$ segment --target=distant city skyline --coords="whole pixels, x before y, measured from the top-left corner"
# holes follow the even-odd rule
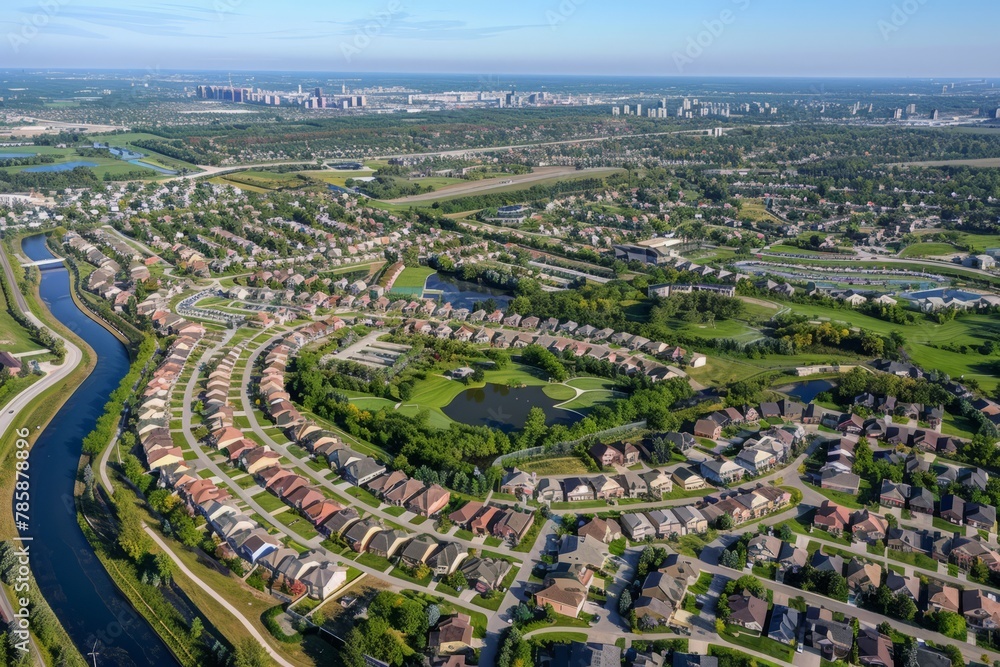
[[[53,1],[9,7],[0,23],[4,67],[141,69],[153,72],[177,69],[430,73],[477,73],[669,76],[839,77],[1000,77],[995,58],[995,27],[1000,21],[1000,3],[968,0],[959,4],[920,0],[842,0],[836,3],[804,3],[787,0],[712,0],[708,2],[677,4],[644,0],[611,7],[596,0],[507,0],[501,3],[459,3],[436,0],[384,0],[340,6],[309,0],[289,4],[246,0],[177,0],[138,7],[126,0]]]

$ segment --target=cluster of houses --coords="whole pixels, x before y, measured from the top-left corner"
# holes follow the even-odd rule
[[[957,398],[966,400],[996,426],[1000,427],[1000,403],[990,399],[976,396],[969,388],[957,381],[946,381],[941,386],[948,392]],[[900,362],[881,359],[870,363],[871,367],[878,371],[894,375],[898,377],[919,379],[925,377],[925,373],[920,367],[908,362]],[[921,407],[925,410],[929,408],[926,406]],[[909,416],[913,416],[912,409]],[[924,420],[923,415],[919,419]],[[929,420],[932,424],[934,420]]]
[[[186,333],[177,337],[166,352],[166,357],[154,372],[152,377],[144,389],[142,396],[142,402],[136,410],[137,420],[136,428],[138,439],[146,458],[148,468],[155,471],[167,466],[183,463],[183,452],[174,443],[170,431],[170,391],[177,381],[191,352],[206,331],[198,324],[199,328],[190,330]]]
[[[952,309],[957,310],[984,310],[1000,306],[1000,296],[989,294],[971,294],[960,297],[954,295],[946,294],[941,296],[925,296],[914,301],[915,305],[923,312],[935,312]]]
[[[725,486],[739,482],[747,476],[759,476],[789,461],[794,449],[805,437],[805,430],[801,424],[817,423],[824,411],[813,404],[805,405],[788,399],[777,402],[766,402],[757,407],[745,406],[741,409],[732,407],[717,411],[697,421],[693,428],[693,436],[718,441],[722,436],[722,432],[726,427],[757,423],[764,419],[771,423],[788,422],[787,426],[772,426],[758,432],[755,436],[744,441],[738,453],[730,458],[719,455],[712,460],[703,461],[697,470],[698,476],[714,484]]]
[[[481,502],[472,500],[448,515],[450,521],[461,528],[469,531],[475,535],[490,535],[496,538],[503,540],[513,546],[518,544],[526,535],[534,523],[535,514],[491,505],[485,505]]]
[[[236,506],[227,490],[210,479],[201,478],[185,461],[182,450],[173,444],[169,427],[169,397],[191,353],[204,333],[203,328],[201,334],[185,333],[175,340],[144,390],[136,430],[150,470],[159,471],[158,485],[175,490],[191,514],[200,514],[221,540],[217,554],[222,559],[239,558],[251,565],[260,564],[285,581],[301,583],[308,596],[323,600],[346,583],[348,571],[314,551],[303,553],[284,548],[278,540]],[[211,408],[206,408],[209,424],[218,427],[215,431],[244,462],[252,461],[249,467],[255,470],[266,461],[277,463],[278,456],[256,458],[252,452],[268,448],[258,448],[236,431],[237,439],[232,432],[232,409],[224,410],[225,404],[213,396]],[[209,379],[215,389],[231,371],[239,355],[239,349],[230,352]]]
[[[75,232],[69,232],[63,236],[64,243],[80,257],[97,268],[83,281],[85,289],[109,301],[120,311],[134,294],[136,285],[147,281],[152,277],[148,267],[158,261],[154,256],[143,261],[139,253],[116,239],[108,238],[105,234],[99,237],[104,245],[112,247],[120,256],[133,260],[128,272],[127,280],[119,282],[118,277],[122,272],[122,267],[117,261],[108,256],[98,247]]]
[[[400,529],[387,529],[375,517],[364,518],[352,507],[344,508],[308,485],[308,479],[280,467],[277,454],[264,447],[269,462],[257,461],[265,454],[237,454],[237,460],[267,489],[304,514],[321,534],[343,540],[353,551],[392,559],[409,568],[427,564],[435,575],[449,576],[460,567],[467,580],[481,593],[497,588],[511,567],[506,561],[490,558],[466,558],[467,552],[456,543],[439,541],[426,536],[415,538]],[[308,342],[329,334],[341,320],[334,318],[328,321],[312,323],[291,333],[270,349],[264,359],[259,391],[265,409],[290,438],[317,459],[323,459],[351,483],[364,488],[388,505],[402,507],[418,516],[432,518],[440,516],[452,500],[450,492],[436,484],[428,485],[399,471],[389,471],[383,463],[349,448],[336,436],[301,416],[291,404],[284,388],[284,372],[289,354]],[[488,517],[476,517],[494,535],[514,541],[523,537],[532,522],[533,515],[504,511],[491,507],[482,512]],[[232,439],[242,434],[230,427]],[[224,447],[226,442],[213,438],[217,446]]]
[[[568,351],[579,357],[586,357],[610,363],[629,375],[643,374],[655,380],[661,380],[684,376],[683,371],[673,365],[686,362],[692,367],[701,367],[707,363],[707,358],[699,353],[690,354],[682,348],[651,340],[641,336],[607,329],[598,330],[590,325],[580,326],[571,321],[560,323],[554,318],[543,320],[534,316],[506,315],[500,310],[489,314],[479,310],[466,318],[466,323],[458,325],[422,320],[407,320],[402,327],[404,333],[432,336],[443,340],[450,339],[504,349],[521,349],[535,344],[560,355]],[[521,331],[485,326],[472,326],[484,323],[528,330]]]
[[[825,554],[821,549],[811,554],[772,535],[758,535],[750,541],[747,548],[748,561],[759,564],[770,563],[777,565],[776,577],[780,582],[786,574],[809,565],[820,571],[833,571],[845,577],[850,593],[856,597],[873,594],[878,588],[885,587],[894,595],[903,595],[912,599],[919,608],[929,612],[948,611],[963,615],[972,629],[1000,629],[1000,604],[992,593],[969,587],[962,588],[932,579],[925,582],[920,577],[884,570],[878,565],[856,556],[847,561],[841,554]],[[951,562],[966,570],[978,559],[982,559],[994,572],[1000,568],[1000,559],[985,541],[979,538],[954,535],[921,536],[914,531],[892,527],[882,518],[864,509],[853,512],[827,500],[815,513],[813,526],[837,536],[850,532],[857,541],[880,545],[884,542],[890,549],[905,553],[923,552],[920,542],[927,538],[927,553],[942,562]]]

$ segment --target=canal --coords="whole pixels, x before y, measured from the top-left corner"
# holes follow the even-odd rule
[[[42,269],[40,292],[43,301],[54,317],[87,343],[97,355],[97,363],[93,371],[56,414],[47,427],[37,435],[30,455],[31,499],[30,527],[24,535],[30,538],[31,566],[41,592],[84,657],[96,647],[98,667],[129,667],[135,665],[176,665],[176,661],[158,637],[121,594],[96,557],[78,525],[73,494],[77,467],[84,437],[94,428],[108,398],[128,371],[130,362],[127,350],[118,339],[80,310],[71,297],[69,273],[63,265]],[[25,239],[22,246],[25,254],[34,261],[52,258],[42,234]]]

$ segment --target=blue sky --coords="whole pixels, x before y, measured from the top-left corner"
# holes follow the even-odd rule
[[[251,70],[582,74],[792,76],[998,76],[995,29],[1000,23],[1000,3],[990,0],[839,0],[827,3],[807,0],[613,0],[504,0],[497,2],[422,0],[388,0],[345,2],[309,0],[175,0],[163,3],[122,0],[11,0],[0,16],[0,66],[6,67]]]

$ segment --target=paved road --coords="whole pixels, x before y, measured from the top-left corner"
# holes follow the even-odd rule
[[[16,280],[6,252],[0,249],[0,260],[7,280],[16,303],[11,305],[15,307],[36,325],[48,331],[64,344],[66,353],[63,363],[58,366],[53,366],[51,371],[41,379],[18,394],[9,402],[0,418],[0,434],[6,437],[13,424],[20,416],[22,411],[30,407],[40,394],[61,382],[76,369],[82,360],[82,351],[76,345],[48,327],[31,312],[23,295],[18,288]],[[5,590],[0,589],[0,607],[8,618],[13,618],[13,612]],[[36,642],[32,636],[31,644],[34,661],[37,665],[43,665]]]
[[[275,451],[288,458],[299,471],[315,483],[341,495],[345,495],[343,487],[339,487],[321,473],[314,470],[308,465],[308,459],[297,456],[289,450],[287,445],[280,444],[267,433],[257,420],[249,394],[249,390],[253,382],[253,373],[255,361],[275,342],[286,336],[287,332],[276,335],[258,347],[248,358],[244,367],[241,383],[241,401],[245,415],[254,434]],[[373,508],[367,505],[359,505],[367,513],[375,516],[381,520],[395,524],[400,524],[405,528],[417,534],[428,531],[426,525],[414,525],[409,522],[410,512],[398,517],[384,511],[383,506]],[[525,558],[524,552],[516,552],[505,544],[494,547],[488,547],[491,551],[520,560]],[[483,549],[484,540],[465,540],[449,534],[446,539],[459,543],[466,548]]]
[[[157,257],[167,266],[172,268],[171,264],[162,258],[162,256],[155,250],[135,238],[124,235],[110,225],[104,225],[103,228],[113,235],[116,236],[124,242],[137,248],[151,256]]]
[[[957,265],[951,262],[930,260],[917,258],[909,259],[898,258],[872,254],[861,251],[855,260],[839,260],[835,259],[825,260],[822,256],[810,257],[809,260],[852,262],[866,262],[882,264],[896,264],[917,265],[932,269],[940,269],[949,268],[994,279],[999,278],[998,274],[989,271]],[[775,260],[785,260],[792,263],[799,258],[784,256],[767,252],[759,252],[763,257]],[[858,271],[871,270],[876,269],[861,267]],[[803,264],[803,268],[808,268],[808,264]]]
[[[183,417],[183,434],[189,446],[197,455],[200,467],[211,470],[219,480],[228,482],[229,487],[235,496],[283,535],[318,552],[333,561],[352,566],[368,575],[389,583],[393,590],[418,590],[448,599],[454,603],[464,606],[469,606],[469,601],[435,589],[435,585],[421,585],[404,582],[393,577],[387,572],[378,570],[350,560],[346,560],[331,553],[322,546],[322,540],[318,537],[308,539],[292,531],[256,502],[252,495],[238,485],[231,482],[228,474],[205,453],[205,449],[192,435],[190,406],[193,400],[194,390],[198,383],[198,374],[193,374],[185,387]],[[227,330],[221,342],[206,350],[199,359],[198,365],[207,361],[225,347],[236,330]],[[364,505],[365,513],[379,515],[383,513]],[[509,552],[508,548],[498,547],[492,549],[497,552]],[[401,518],[389,517],[392,521],[399,522]],[[490,615],[490,610],[480,609],[485,614]],[[303,472],[308,473],[312,470],[305,466]],[[514,554],[521,560],[525,554]],[[284,449],[279,446],[276,451]]]
[[[387,155],[383,155],[376,158],[380,160],[396,158],[427,157],[439,156],[450,157],[473,154],[550,146],[598,142],[608,140],[617,140],[629,138],[649,137],[686,134],[705,134],[707,129],[690,130],[666,132],[646,133],[618,135],[610,135],[536,143],[450,150],[433,152]]]
[[[267,651],[273,660],[283,667],[295,667],[294,664],[285,659],[271,647],[265,638],[241,612],[220,595],[209,585],[195,575],[179,558],[171,549],[165,541],[153,530],[149,526],[145,526],[145,531],[153,540],[171,559],[177,568],[200,588],[216,599],[218,603],[233,615],[246,629]]]

